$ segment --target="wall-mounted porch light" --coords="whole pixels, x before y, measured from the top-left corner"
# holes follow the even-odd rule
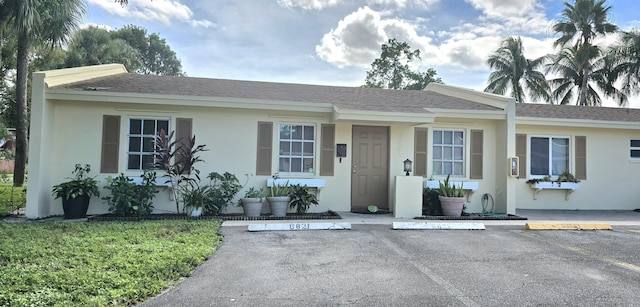
[[[403,162],[404,164],[404,171],[406,172],[406,176],[407,176],[411,175],[409,174],[412,170],[412,161],[408,159],[407,159]]]

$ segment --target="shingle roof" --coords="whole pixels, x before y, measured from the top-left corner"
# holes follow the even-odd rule
[[[351,87],[328,86],[247,81],[202,78],[125,74],[120,74],[53,87],[85,91],[90,90],[98,90],[108,92],[121,92],[128,93],[193,96],[267,100],[334,104],[338,108],[356,110],[388,112],[413,113],[430,113],[424,108],[499,111],[499,108],[467,100],[428,91],[405,91]]]
[[[516,117],[523,117],[549,118],[562,119],[580,119],[604,121],[639,122],[640,122],[640,109],[606,107],[584,106],[562,105],[539,104],[527,103],[521,103],[516,105]]]

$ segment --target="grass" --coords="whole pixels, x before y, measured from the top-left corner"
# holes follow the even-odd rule
[[[209,257],[221,242],[221,237],[218,233],[221,221],[146,221],[142,222],[106,222],[84,223],[53,222],[47,223],[0,223],[0,306],[85,306],[130,305],[155,295],[189,275],[195,267]]]

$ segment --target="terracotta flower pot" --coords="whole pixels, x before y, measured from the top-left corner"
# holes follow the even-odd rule
[[[448,197],[438,196],[441,204],[442,212],[444,216],[461,216],[464,205],[465,199],[464,197]]]

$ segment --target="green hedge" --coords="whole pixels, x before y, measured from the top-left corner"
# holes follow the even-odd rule
[[[17,209],[22,208],[26,205],[26,186],[14,188],[12,183],[0,183],[0,216],[8,214],[13,211]]]
[[[158,294],[192,272],[195,267],[210,256],[221,242],[219,234],[220,221],[147,221],[143,222],[115,222],[81,223],[58,222],[0,223],[0,302],[0,306],[85,306],[130,305]]]

